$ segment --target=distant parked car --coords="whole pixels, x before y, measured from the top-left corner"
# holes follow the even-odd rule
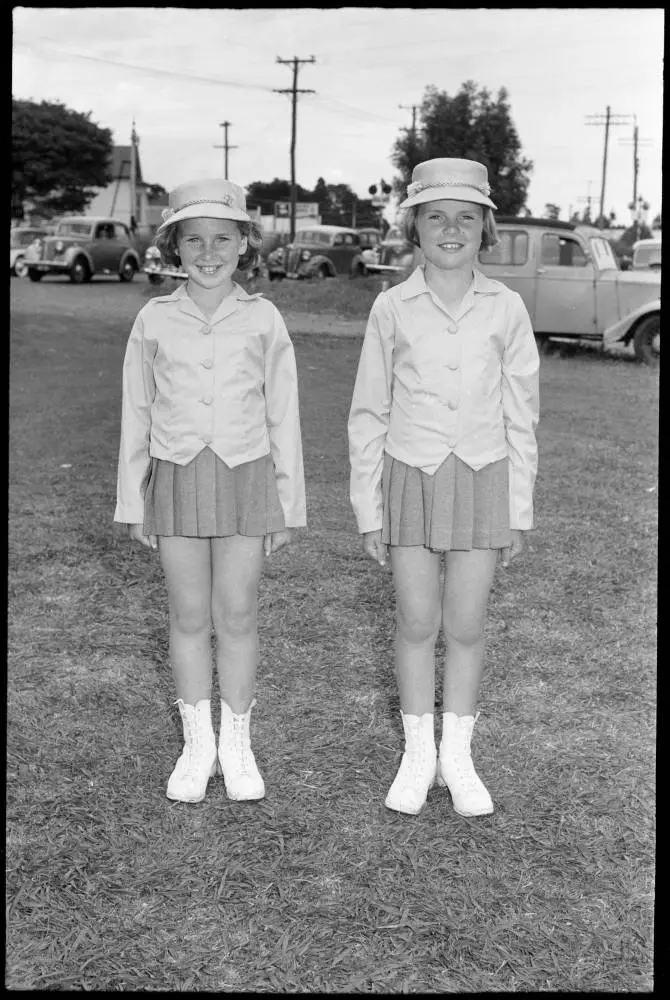
[[[298,232],[294,241],[271,252],[267,257],[268,274],[271,281],[284,278],[324,278],[353,274],[361,253],[361,237],[356,229],[332,225],[317,225]]]
[[[350,272],[351,277],[364,276],[368,275],[367,261],[374,259],[375,253],[382,243],[383,237],[382,231],[374,227],[358,228],[358,232],[360,243],[360,251],[352,260]]]
[[[26,251],[25,257],[29,278],[38,283],[47,273],[68,276],[73,283],[89,282],[95,275],[117,275],[121,281],[129,282],[140,269],[139,253],[127,225],[113,218],[101,217],[70,216],[62,218],[57,224],[53,235],[41,238]]]
[[[657,269],[661,269],[661,250],[662,240],[659,238],[650,238],[636,241],[633,245],[633,249],[632,262],[631,266],[633,270]]]
[[[19,277],[27,277],[28,269],[25,259],[25,251],[35,240],[48,235],[49,230],[45,228],[31,227],[18,227],[10,230],[10,274]]]
[[[403,275],[411,265],[414,253],[415,247],[405,239],[401,227],[397,226],[391,226],[381,244],[369,254],[366,255],[365,263],[369,273],[396,275]]]

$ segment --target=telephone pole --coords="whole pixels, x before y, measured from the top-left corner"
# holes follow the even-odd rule
[[[635,206],[638,200],[638,184],[639,164],[638,151],[640,147],[651,145],[650,140],[646,139],[640,139],[637,124],[636,116],[634,114],[633,118],[634,122],[633,137],[632,141],[633,149],[633,190],[632,205]],[[626,145],[630,144],[631,140],[622,139],[618,141],[622,145]]]
[[[591,120],[584,121],[586,125],[590,125],[605,126],[605,131],[603,161],[600,203],[600,207],[598,223],[599,228],[604,228],[604,209],[606,178],[607,160],[609,136],[609,130],[611,126],[622,125],[626,124],[631,116],[627,115],[612,114],[609,104],[604,115],[600,114],[588,115],[584,117]]]
[[[238,147],[229,145],[228,140],[228,128],[233,124],[228,121],[223,121],[220,125],[224,130],[224,140],[223,144],[216,145],[212,148],[220,148],[224,150],[224,175],[225,179],[228,179],[228,153],[229,149],[239,148]]]
[[[586,213],[590,224],[592,223],[591,216],[591,204],[592,200],[591,191],[591,186],[592,182],[588,180],[587,185],[587,196],[579,196],[577,199],[578,202],[586,204]]]
[[[288,94],[292,94],[292,122],[290,152],[291,172],[290,226],[290,240],[293,241],[295,237],[295,224],[297,193],[297,189],[295,177],[295,162],[297,115],[297,95],[305,93],[315,93],[314,90],[297,88],[298,71],[301,64],[316,63],[315,57],[311,55],[310,59],[300,59],[296,57],[290,60],[277,57],[276,62],[293,66],[293,81],[291,89],[283,89],[273,88],[275,92]]]

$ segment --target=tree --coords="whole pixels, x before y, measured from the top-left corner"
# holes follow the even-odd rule
[[[47,214],[82,211],[94,196],[98,188],[107,186],[110,180],[108,172],[112,149],[112,131],[100,127],[90,120],[91,113],[80,113],[67,108],[61,103],[12,99],[12,213],[17,217],[23,217],[23,202],[29,199],[37,210]]]
[[[654,218],[651,225],[651,228],[661,230],[662,228],[662,217],[660,211]]]
[[[432,86],[426,88],[420,108],[421,127],[414,132],[410,129],[393,144],[391,160],[402,176],[396,183],[396,191],[404,193],[415,165],[421,161],[437,157],[463,157],[478,161],[487,166],[492,195],[500,214],[516,215],[525,204],[533,162],[522,157],[520,141],[511,117],[507,91],[502,87],[494,101],[486,88],[480,88],[472,81],[466,81],[454,98]]]
[[[147,186],[147,198],[150,203],[157,200],[157,199],[166,197],[168,194],[167,190],[159,183],[152,183]]]
[[[560,216],[560,207],[552,203],[545,203],[545,218],[553,220],[558,220]]]

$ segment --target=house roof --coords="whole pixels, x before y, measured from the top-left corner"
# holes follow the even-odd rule
[[[109,172],[111,181],[130,178],[131,154],[131,145],[125,145],[119,146],[115,145],[112,149],[112,153],[109,165]],[[136,148],[136,184],[143,184],[139,150]]]

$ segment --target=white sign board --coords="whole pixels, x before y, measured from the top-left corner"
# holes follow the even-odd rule
[[[318,216],[318,203],[304,203],[296,202],[295,211],[296,218],[303,218],[307,217],[312,218]],[[286,218],[290,217],[291,207],[291,203],[279,201],[275,203],[275,216],[282,218]]]

